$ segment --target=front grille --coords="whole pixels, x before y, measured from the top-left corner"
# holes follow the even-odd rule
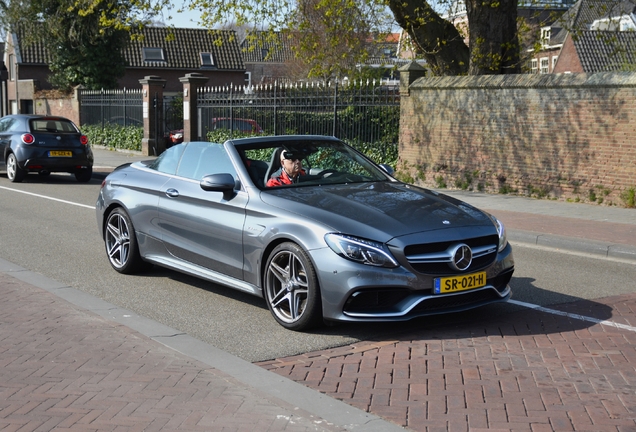
[[[411,266],[415,271],[423,274],[434,275],[451,275],[468,273],[481,270],[492,264],[496,259],[499,238],[496,234],[489,236],[479,237],[457,241],[449,241],[425,244],[409,245],[404,250],[405,255]],[[453,259],[449,251],[455,246],[462,243],[468,245],[473,251],[474,256],[471,264],[467,269],[460,271],[452,268],[449,264]]]

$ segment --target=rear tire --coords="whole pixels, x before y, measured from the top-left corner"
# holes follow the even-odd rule
[[[19,167],[16,156],[11,152],[7,157],[6,162],[7,176],[11,182],[18,183],[22,181],[27,173],[27,171]]]
[[[92,177],[92,167],[87,168],[81,169],[75,172],[75,176],[77,181],[82,183],[86,183],[90,181]]]
[[[151,266],[141,258],[133,225],[131,219],[123,208],[119,207],[111,211],[106,220],[104,238],[106,251],[111,265],[118,272],[124,274],[135,274]]]

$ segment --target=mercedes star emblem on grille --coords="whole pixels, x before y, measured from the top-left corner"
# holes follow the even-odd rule
[[[451,268],[456,270],[463,271],[467,269],[470,265],[472,261],[472,252],[471,248],[467,245],[463,244],[459,244],[454,247],[451,251],[452,256],[452,260],[450,264]]]

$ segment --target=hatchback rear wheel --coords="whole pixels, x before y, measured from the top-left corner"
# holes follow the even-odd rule
[[[265,298],[269,309],[279,324],[290,330],[303,331],[318,326],[322,321],[322,310],[320,293],[314,268],[305,251],[296,244],[288,242],[278,245],[273,251],[267,263],[265,277]]]
[[[19,167],[16,156],[11,152],[7,157],[6,162],[7,176],[11,182],[17,182],[15,183],[21,182],[24,178],[27,172]]]
[[[92,177],[92,167],[90,168],[83,168],[75,172],[75,176],[77,181],[80,182],[85,183],[90,181]]]

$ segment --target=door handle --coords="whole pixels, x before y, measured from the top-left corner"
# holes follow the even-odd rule
[[[178,190],[172,188],[165,190],[165,193],[168,197],[175,198],[179,196],[179,194]]]

